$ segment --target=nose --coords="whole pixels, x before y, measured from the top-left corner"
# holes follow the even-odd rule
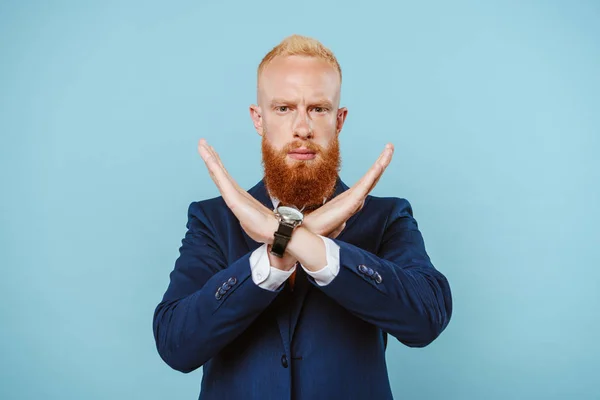
[[[307,112],[299,111],[296,116],[293,129],[294,134],[294,138],[303,139],[309,139],[313,137],[313,131],[312,124],[309,118]]]

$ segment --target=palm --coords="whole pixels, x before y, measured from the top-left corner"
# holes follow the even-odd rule
[[[363,207],[366,197],[372,190],[378,182],[391,160],[394,150],[393,145],[388,144],[376,161],[362,178],[349,189],[313,212],[306,217],[304,223],[307,228],[313,232],[324,236],[335,237],[341,232],[345,226],[346,221]]]
[[[276,218],[270,210],[241,188],[233,178],[228,173],[215,150],[207,144],[205,140],[201,139],[198,146],[198,150],[208,169],[210,175],[217,186],[225,202],[240,222],[241,226],[252,239],[261,243],[269,243],[272,237],[273,226],[276,222]]]

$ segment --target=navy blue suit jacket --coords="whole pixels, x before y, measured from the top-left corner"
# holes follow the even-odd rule
[[[343,232],[334,240],[340,247],[340,271],[327,286],[320,286],[299,266],[293,291],[287,281],[274,292],[261,288],[252,281],[249,257],[260,244],[248,237],[221,197],[190,203],[187,230],[164,297],[155,309],[153,327],[158,354],[171,367],[186,374],[203,366],[200,399],[311,399],[392,399],[385,358],[388,333],[407,346],[420,347],[428,345],[446,328],[452,313],[451,291],[447,280],[431,263],[409,202],[402,198],[368,196],[361,211],[350,218]],[[272,210],[273,205],[261,180],[248,193]],[[349,189],[338,177],[334,197]],[[377,271],[382,279],[373,279]]]

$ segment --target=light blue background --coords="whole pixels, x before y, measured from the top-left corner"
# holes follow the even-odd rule
[[[189,202],[219,195],[195,148],[202,136],[217,149],[230,173],[247,189],[261,179],[260,141],[251,124],[247,107],[255,101],[255,70],[263,55],[290,33],[315,36],[336,53],[344,72],[342,102],[350,111],[341,138],[344,181],[350,185],[359,179],[389,140],[397,146],[393,161],[372,194],[405,197],[411,202],[433,263],[449,278],[454,296],[454,317],[444,334],[426,349],[411,349],[391,340],[387,357],[394,395],[406,399],[598,399],[600,312],[599,190],[600,174],[600,4],[594,1],[380,2],[224,2],[219,5],[206,2],[4,1],[0,3],[0,168],[2,193],[0,221],[0,399],[195,399],[199,392],[201,370],[184,376],[163,364],[155,350],[151,326],[153,310],[163,295],[184,233]]]

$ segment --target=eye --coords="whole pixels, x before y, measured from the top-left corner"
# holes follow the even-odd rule
[[[314,107],[313,110],[318,113],[322,113],[326,112],[327,109],[323,107]]]
[[[276,111],[280,112],[284,112],[288,111],[289,107],[287,106],[277,106],[276,109]]]

